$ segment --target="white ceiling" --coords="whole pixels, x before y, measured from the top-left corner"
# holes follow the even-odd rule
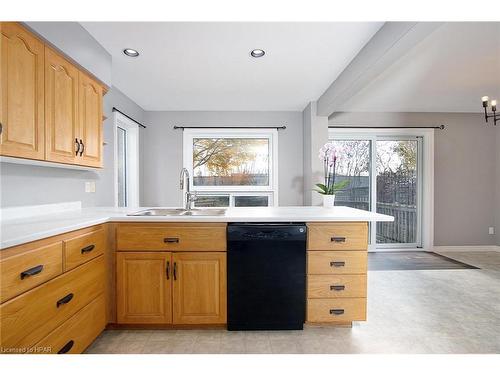
[[[338,109],[342,111],[369,112],[482,112],[481,97],[487,95],[500,100],[500,23],[458,22],[460,23],[446,23],[416,46],[407,54],[397,61],[366,87]]]
[[[224,23],[82,22],[83,27],[113,56],[112,79],[115,86],[146,110],[274,110],[302,110],[310,100],[316,100],[337,77],[358,52],[382,26],[381,22],[348,23],[344,22],[320,23]],[[255,48],[265,49],[266,55],[259,59],[249,58],[249,51]],[[126,47],[137,49],[141,55],[137,58],[126,57],[121,51]]]

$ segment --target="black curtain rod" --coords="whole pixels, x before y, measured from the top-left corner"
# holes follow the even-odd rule
[[[441,130],[445,129],[445,125],[435,126],[352,126],[348,125],[346,126],[338,125],[334,125],[332,126],[328,126],[328,128],[344,128],[365,129],[441,129]]]
[[[270,127],[249,126],[224,127],[220,126],[210,126],[206,127],[198,126],[179,126],[175,125],[172,129],[183,129],[181,130],[188,129],[273,129],[282,130],[286,129],[286,126]]]
[[[146,128],[146,126],[129,116],[115,107],[113,107],[112,110],[118,112],[132,121],[138,124],[140,127],[145,128]]]

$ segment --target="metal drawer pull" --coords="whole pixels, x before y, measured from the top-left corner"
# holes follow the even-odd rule
[[[20,273],[20,277],[22,281],[24,278],[38,274],[43,271],[43,265],[39,265],[24,271]]]
[[[331,237],[331,242],[338,242],[336,243],[346,242],[346,237]]]
[[[80,156],[82,156],[85,149],[85,146],[81,138],[80,141],[81,148],[80,152]]]
[[[75,143],[76,147],[75,154],[77,157],[80,150],[80,144],[77,138],[75,138]]]
[[[81,249],[81,253],[83,254],[91,251],[94,250],[95,246],[94,244],[87,246]]]
[[[175,237],[166,237],[168,238],[164,238],[164,243],[179,243],[179,238]]]
[[[345,265],[345,261],[332,261],[331,263],[330,261],[330,266],[333,267],[344,267]]]
[[[74,297],[73,293],[71,293],[69,294],[57,301],[56,306],[57,308],[64,304],[66,304],[70,302],[73,298]]]
[[[70,351],[74,344],[74,342],[75,341],[71,340],[63,346],[58,352],[57,354],[64,354]]]
[[[330,288],[330,290],[341,291],[345,290],[345,285],[331,285]]]
[[[344,309],[331,309],[330,312],[331,315],[340,315],[344,314]]]
[[[177,267],[176,262],[174,262],[173,271],[173,276],[174,280],[177,280]]]
[[[170,263],[171,262],[167,261],[166,268],[166,277],[168,281],[170,277]]]

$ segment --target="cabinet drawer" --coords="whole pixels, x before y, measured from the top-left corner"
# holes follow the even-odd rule
[[[335,298],[358,297],[366,297],[367,282],[366,275],[308,275],[308,281],[307,294],[308,298]]]
[[[176,224],[179,226],[165,225],[120,225],[117,229],[117,250],[122,251],[155,250],[164,251],[226,251],[226,225],[210,225],[189,226]]]
[[[342,322],[362,321],[366,320],[366,298],[339,298],[337,299],[308,299],[307,304],[307,321],[312,323],[335,322],[344,323]]]
[[[4,259],[0,261],[0,302],[2,303],[57,276],[62,273],[62,243],[61,241],[41,247]]]
[[[367,251],[311,251],[307,253],[308,259],[308,266],[307,264],[308,274],[323,274],[327,275],[332,274],[366,274],[367,270]]]
[[[60,326],[39,342],[32,348],[32,352],[36,354],[77,354],[83,352],[105,328],[105,308],[104,297],[101,293],[99,297],[88,304]]]
[[[104,253],[104,251],[106,244],[106,238],[104,229],[100,229],[95,231],[81,235],[71,239],[64,241],[64,268],[66,272]]]
[[[103,292],[104,288],[104,257],[101,256],[44,284],[0,305],[0,329],[2,333],[0,346],[23,351],[32,346]]]
[[[368,224],[365,222],[354,222],[350,223],[318,223],[308,224],[308,250],[367,250],[368,244]]]

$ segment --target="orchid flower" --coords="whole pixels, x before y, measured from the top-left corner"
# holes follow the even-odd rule
[[[315,184],[321,190],[317,190],[320,194],[331,195],[335,194],[335,191],[339,190],[345,187],[350,181],[343,181],[339,183],[335,184],[336,170],[337,163],[341,161],[345,153],[343,149],[335,144],[334,142],[328,142],[320,148],[318,156],[323,163],[324,167],[324,173],[325,177],[324,184]]]

